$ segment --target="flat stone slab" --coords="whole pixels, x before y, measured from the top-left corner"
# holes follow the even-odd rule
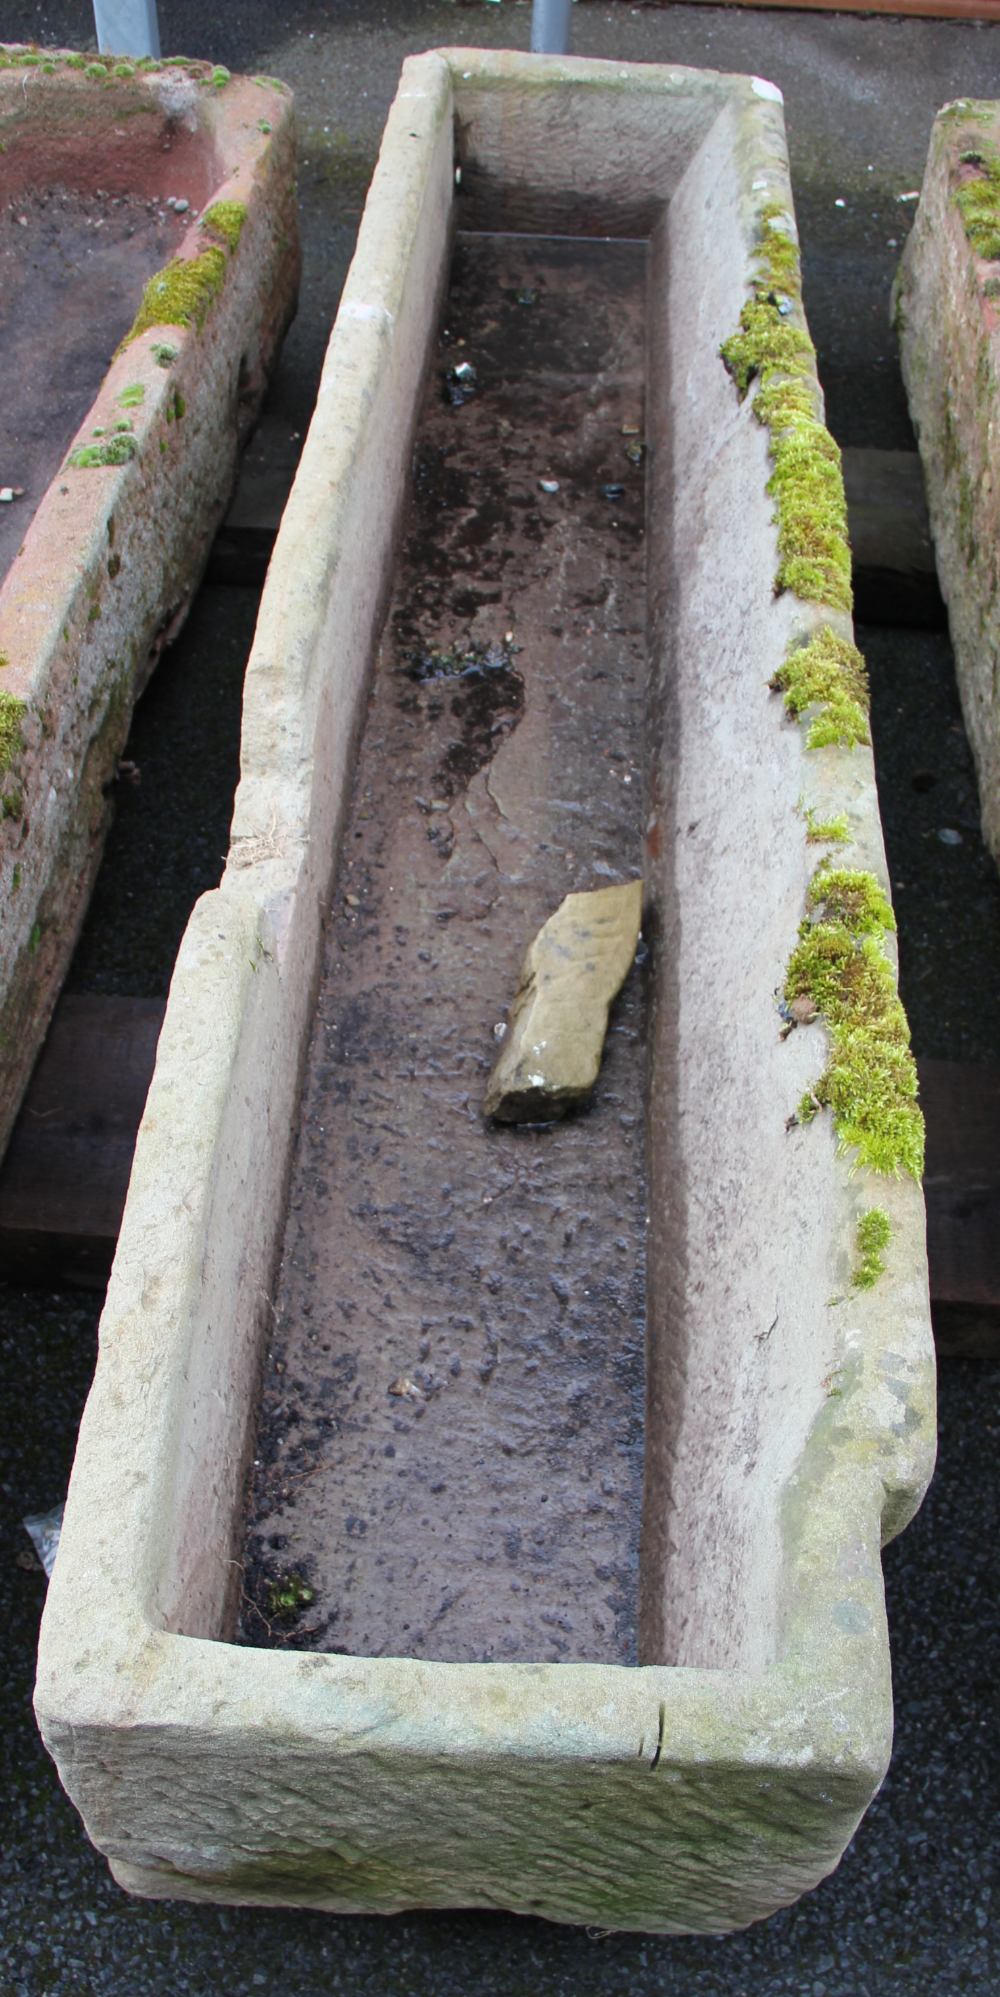
[[[0,1150],[5,1144],[74,946],[101,853],[110,808],[107,796],[137,697],[162,647],[180,627],[234,481],[239,443],[249,431],[296,298],[298,267],[291,99],[282,85],[183,60],[133,62],[0,46],[0,256],[5,273],[5,322],[0,344],[6,386],[0,428],[0,483],[16,493],[0,514],[0,887],[5,913],[0,944]]]
[[[831,1870],[883,1776],[891,1741],[891,1690],[879,1547],[917,1507],[933,1463],[933,1380],[915,1114],[894,963],[861,665],[851,648],[843,499],[801,310],[780,93],[761,79],[457,49],[407,62],[382,148],[301,466],[277,540],[248,673],[240,786],[224,883],[195,909],[178,960],[142,1128],[42,1633],[35,1709],[63,1780],[122,1884],[151,1895],[387,1912],[409,1906],[490,1906],[627,1930],[726,1932],[785,1905]],[[435,938],[476,906],[485,947],[493,871],[523,877],[530,850],[502,809],[516,783],[502,743],[476,776],[426,792],[418,888],[370,935],[372,902],[392,887],[384,841],[366,780],[350,800],[411,459],[456,220],[467,230],[615,236],[647,242],[647,670],[639,831],[648,913],[645,1481],[632,1664],[595,1654],[438,1657],[426,1646],[239,1644],[247,1470],[257,1465],[257,1389],[273,1329],[274,1276],[290,1180],[300,1089],[336,865],[349,885],[328,926],[349,993],[357,966],[411,947],[429,985],[402,988],[405,1027],[386,1054],[387,1088],[368,1054],[373,1017],[401,999],[397,981],[367,978],[344,1045],[314,1052],[338,1100],[337,1063],[357,1063],[390,1176],[398,1148],[392,1106],[424,1088],[417,998],[432,999]],[[373,1211],[348,1150],[318,1197],[375,1233],[361,1272],[384,1345],[359,1339],[353,1378],[330,1371],[327,1401],[304,1405],[296,1371],[268,1376],[286,1411],[273,1443],[282,1501],[296,1508],[296,1428],[365,1443],[373,1373],[429,1260],[407,1233],[409,1191]],[[907,1160],[837,1092],[849,1059],[835,966],[888,1023]],[[757,342],[764,324],[791,370],[791,431],[814,442],[826,509],[804,553],[774,511],[783,387]],[[451,1116],[486,1150],[537,1144],[535,1131],[494,1129],[480,1113],[497,1000],[457,1050]],[[416,1449],[433,1416],[428,1382],[394,1362],[378,1400],[399,1448]],[[520,1306],[519,1336],[566,1367],[576,1329],[553,1290]],[[483,1290],[471,1334],[496,1326],[492,1263],[474,1255],[486,1166],[450,1186]],[[554,863],[577,865],[587,819],[546,762],[546,794],[572,807]],[[389,1564],[420,1512],[385,1523],[367,1555]],[[351,1320],[331,1229],[325,1307]],[[273,1611],[308,1610],[309,1579],[286,1574]],[[527,1399],[502,1444],[528,1453],[537,1443]],[[353,1512],[333,1553],[345,1564],[369,1534]],[[822,1017],[796,1026],[791,1005],[821,982]],[[289,1330],[322,1353],[328,1334],[302,1311]],[[413,685],[401,678],[380,693],[420,714]],[[516,777],[520,812],[539,794],[531,770]],[[491,1413],[489,1378],[460,1405]],[[610,1243],[593,1245],[597,1285]],[[445,1116],[427,1139],[447,1151]],[[468,508],[473,547],[484,509]]]
[[[589,1099],[599,1071],[611,1002],[617,995],[634,960],[641,926],[642,882],[570,894],[540,930],[527,951],[512,1009],[507,1038],[491,1075],[484,1100],[485,1113],[503,1122],[518,1122],[564,1114]]]
[[[1000,102],[963,99],[945,107],[934,121],[921,196],[896,283],[894,311],[904,377],[922,462],[939,579],[947,607],[964,720],[977,767],[984,839],[1000,865],[1000,579],[996,554],[1000,541],[1000,480],[997,462],[1000,415]]]

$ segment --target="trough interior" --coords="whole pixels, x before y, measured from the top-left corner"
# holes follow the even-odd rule
[[[645,691],[644,422],[645,244],[501,235],[460,236],[440,328],[425,382],[402,548],[376,668],[334,893],[307,1076],[257,1444],[242,1625],[246,1639],[438,1658],[636,1659],[645,1331],[644,1009],[642,971],[633,972],[616,1012],[590,1113],[539,1127],[490,1127],[482,1115],[483,1092],[527,942],[565,894],[642,873]],[[279,1606],[298,1580],[314,1592],[305,1614]]]
[[[261,1305],[233,1221],[261,1222],[230,1168],[206,1209],[206,1302],[194,1317],[157,1608],[168,1629],[231,1637],[234,1573],[244,1576],[242,1641],[448,1657],[610,1657],[723,1669],[761,1669],[778,1654],[783,1498],[825,1391],[837,1333],[827,1304],[850,1280],[853,1232],[826,1122],[789,1141],[786,1118],[824,1063],[821,1031],[780,1039],[776,1002],[812,868],[798,809],[806,781],[801,739],[767,686],[795,627],[796,605],[773,597],[776,560],[766,435],[737,396],[718,356],[747,296],[754,229],[747,160],[787,173],[780,133],[760,149],[724,79],[673,91],[518,92],[464,81],[451,57],[461,198],[450,200],[451,162],[435,136],[412,252],[391,304],[349,280],[345,354],[363,324],[393,325],[381,393],[360,406],[356,514],[342,516],[330,622],[331,693],[318,696],[309,840],[327,839],[330,983],[321,990],[264,1381],[264,1424],[256,1430]],[[615,237],[601,252],[623,299],[629,258],[645,261],[646,600],[574,602],[573,538],[536,585],[538,685],[553,711],[517,784],[516,838],[488,796],[482,739],[497,721],[501,768],[533,737],[517,707],[526,654],[479,661],[489,729],[479,728],[463,685],[446,692],[437,740],[427,731],[434,678],[408,672],[423,626],[416,594],[394,601],[361,750],[353,683],[359,564],[370,542],[377,586],[391,596],[390,534],[373,469],[398,450],[443,364],[432,348],[433,298],[445,281],[456,209],[462,232]],[[592,1114],[547,1133],[488,1133],[478,1108],[492,1041],[534,922],[596,862],[645,875],[649,965],[624,995]],[[448,878],[448,828],[510,841],[497,871],[512,879],[551,832],[534,817],[572,721],[571,676],[586,658],[584,609],[600,634],[609,706],[587,754],[618,747],[621,658],[647,657],[621,776],[589,798],[576,759],[571,878],[531,881],[522,914],[486,935],[491,859],[461,875],[462,900],[436,908],[428,887]],[[435,572],[427,526],[417,531],[422,583],[454,639],[519,643],[506,577],[489,603],[491,543],[476,543],[478,509],[454,492],[471,553],[462,578]],[[481,1298],[528,1238],[502,1234],[509,1158],[525,1159],[532,1301],[514,1285],[525,1392],[491,1425],[506,1355]],[[225,1131],[248,1187],[279,1182],[285,1154],[273,1119],[260,1139],[277,1148],[266,1182],[253,1135],[239,1135],[265,1043],[289,1099],[303,1046],[261,1011],[232,1072]],[[453,1024],[447,953],[461,918],[489,961],[489,1008]],[[513,431],[523,500],[512,568],[527,573],[540,548],[525,523],[542,509],[528,427]],[[522,255],[545,275],[599,267],[553,243],[460,243],[460,258]],[[432,1082],[482,1163],[454,1170],[448,1134],[419,1098]],[[387,744],[379,781],[409,825],[390,866],[393,821],[377,815],[366,769]],[[609,1227],[601,1118],[621,1148],[617,1197],[630,1225]],[[477,1288],[474,1308],[457,1305],[448,1257],[459,1242]],[[432,1455],[458,1447],[459,1488],[432,1492]],[[531,1507],[539,1529],[541,1592],[523,1601],[533,1553],[521,1520]],[[364,1114],[324,1151],[327,1120],[353,1093]],[[639,1345],[646,1315],[643,1493],[639,1519]],[[388,1174],[378,1200],[364,1194],[360,1139]],[[399,160],[421,158],[403,143],[422,114],[404,101],[394,114]],[[256,1456],[248,1539],[236,1493],[248,1457]],[[596,578],[615,580],[602,498]],[[415,1085],[405,1114],[417,1148],[399,1165],[399,1101]],[[584,837],[614,795],[622,813],[587,851]],[[643,1149],[650,1193],[645,1278],[633,1221],[646,1220]],[[520,1545],[499,1552],[510,1489]],[[600,1225],[591,1240],[579,1222],[600,1182]],[[558,1497],[565,1526],[546,1546],[543,1518]],[[627,1123],[645,1063],[645,1125]],[[344,765],[358,776],[351,812],[341,808]],[[398,1467],[410,1484],[395,1514],[388,1496]],[[592,1403],[611,1378],[615,1411],[594,1415]],[[372,190],[384,228],[397,190]],[[363,1305],[380,1372],[356,1333]],[[591,420],[604,390],[576,382]],[[378,1491],[360,1474],[380,1447]],[[308,1336],[315,1309],[338,1338]],[[355,1296],[340,1281],[350,1259],[361,1279]],[[593,1366],[576,1372],[575,1331]],[[646,250],[621,245],[640,222]],[[407,700],[413,747],[399,747]],[[449,1551],[448,1523],[471,1538]],[[561,1189],[549,1161],[571,1160]],[[412,986],[398,983],[413,949]]]
[[[0,351],[5,390],[0,408],[0,485],[23,489],[23,495],[0,506],[0,583],[24,540],[28,526],[100,387],[117,345],[133,321],[146,282],[170,257],[221,179],[214,142],[206,128],[189,129],[189,122],[129,86],[15,75],[16,99],[7,73],[0,86]],[[180,215],[165,205],[168,196],[190,204]]]

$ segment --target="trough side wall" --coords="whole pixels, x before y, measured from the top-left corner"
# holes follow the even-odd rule
[[[1000,322],[995,301],[983,287],[995,282],[996,263],[980,264],[954,198],[959,183],[955,159],[960,150],[987,144],[995,157],[1000,149],[1000,105],[972,104],[966,122],[958,105],[948,108],[935,122],[919,205],[896,283],[895,312],[902,368],[923,466],[939,579],[947,607],[964,720],[976,763],[984,839],[1000,866]]]

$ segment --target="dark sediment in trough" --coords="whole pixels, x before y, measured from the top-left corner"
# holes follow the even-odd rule
[[[31,520],[98,391],[116,347],[133,320],[147,279],[171,257],[190,219],[140,195],[84,193],[56,187],[5,197],[0,179],[0,353],[4,387],[0,405],[0,487],[23,488],[23,496],[0,505],[0,582],[18,551]]]
[[[481,1114],[484,1090],[527,943],[567,892],[626,879],[641,871],[646,667],[643,433],[645,251],[640,244],[460,237],[420,420],[408,517],[356,771],[303,1090],[300,1130],[252,1474],[240,1638],[249,1643],[450,1660],[635,1660],[643,1443],[646,1219],[642,973],[634,970],[614,1010],[600,1080],[589,1112],[545,1127],[490,1128]]]

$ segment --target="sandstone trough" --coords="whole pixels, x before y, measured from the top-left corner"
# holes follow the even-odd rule
[[[142,1894],[358,1910],[477,1905],[629,1929],[726,1932],[790,1902],[834,1866],[887,1766],[892,1706],[879,1548],[917,1507],[933,1462],[933,1384],[912,1066],[898,1004],[861,663],[851,649],[842,495],[801,308],[780,94],[758,78],[454,49],[408,61],[389,121],[296,483],[278,536],[247,678],[242,770],[225,879],[196,909],[177,960],[42,1631],[36,1711],[63,1780],[120,1883]],[[527,942],[564,894],[643,875],[645,957],[618,999],[591,1110],[545,1127],[491,1125],[482,1098]]]
[[[0,954],[0,1149],[4,1146],[73,948],[97,866],[108,819],[108,797],[136,699],[160,651],[181,625],[234,479],[238,448],[251,426],[295,300],[298,272],[291,98],[283,86],[190,61],[133,62],[11,47],[0,50],[0,233],[4,303],[0,485],[13,495],[0,506],[0,885],[5,909]]]

